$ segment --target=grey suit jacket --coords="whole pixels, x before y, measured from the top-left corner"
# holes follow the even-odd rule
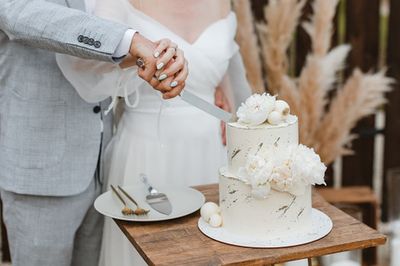
[[[90,104],[83,101],[71,85],[63,76],[56,64],[55,52],[63,53],[86,58],[110,61],[128,26],[126,26],[91,16],[77,9],[84,9],[84,0],[0,0],[0,187],[6,190],[24,194],[61,196],[77,194],[85,190],[93,177],[97,164],[101,139],[101,112],[97,106],[105,107],[106,103]],[[105,118],[104,144],[109,139],[111,130],[111,118]]]

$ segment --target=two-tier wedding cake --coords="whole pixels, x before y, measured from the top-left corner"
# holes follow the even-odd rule
[[[299,144],[298,125],[298,120],[296,116],[290,114],[290,109],[287,103],[268,94],[254,94],[241,105],[237,112],[238,121],[227,124],[227,137],[228,165],[220,169],[219,192],[219,209],[211,207],[221,219],[215,219],[210,222],[210,218],[214,214],[209,212],[210,206],[205,205],[202,211],[203,219],[214,227],[221,226],[229,233],[234,235],[260,239],[275,239],[309,232],[312,222],[311,186],[317,184],[324,184],[324,176],[326,168],[314,150]]]

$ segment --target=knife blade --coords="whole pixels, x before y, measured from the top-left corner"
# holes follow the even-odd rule
[[[234,120],[234,116],[230,113],[210,103],[189,91],[187,90],[183,90],[183,91],[180,95],[181,99],[190,104],[211,115],[227,123],[235,121]]]
[[[145,185],[148,191],[148,195],[146,195],[146,201],[150,206],[150,207],[159,212],[163,214],[168,215],[172,213],[172,206],[166,194],[159,192],[153,187],[149,184],[147,177],[145,174],[140,174],[140,176],[142,181]]]

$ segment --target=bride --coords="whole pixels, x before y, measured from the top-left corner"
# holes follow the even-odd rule
[[[109,178],[107,183],[133,186],[142,185],[138,175],[145,172],[155,187],[164,185],[189,186],[218,182],[218,169],[225,164],[226,154],[221,137],[220,121],[184,102],[178,97],[166,101],[131,69],[124,69],[117,65],[84,60],[59,54],[57,59],[63,73],[85,100],[95,102],[112,96],[114,105],[118,96],[124,97],[125,103],[124,111],[113,139],[107,149],[105,170]],[[223,91],[232,106],[246,98],[250,93],[238,47],[234,40],[236,31],[236,17],[230,7],[230,0],[162,0],[97,0],[94,10],[96,15],[127,24],[152,41],[168,38],[178,45],[184,52],[189,65],[189,73],[185,88],[214,104],[216,88]],[[112,221],[107,219],[105,225],[100,265],[143,265],[144,261]],[[164,77],[163,68],[156,75],[159,79]],[[166,78],[172,80],[174,76]]]

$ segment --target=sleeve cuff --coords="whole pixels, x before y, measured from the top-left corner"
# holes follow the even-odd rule
[[[121,41],[117,47],[115,52],[112,57],[116,61],[118,61],[125,57],[129,52],[132,40],[134,35],[137,31],[136,31],[132,29],[128,29],[125,33]]]

